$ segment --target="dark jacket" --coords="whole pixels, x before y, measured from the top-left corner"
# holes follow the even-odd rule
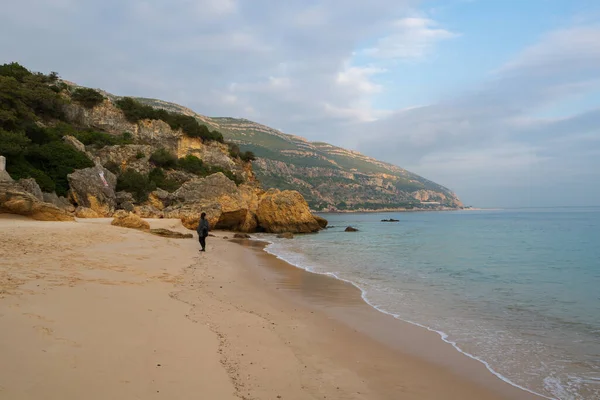
[[[200,219],[197,229],[197,233],[201,236],[204,237],[208,236],[209,228],[209,224],[207,219]]]

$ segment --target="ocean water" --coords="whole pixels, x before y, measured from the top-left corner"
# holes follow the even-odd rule
[[[265,250],[299,267],[317,273],[330,274],[353,283],[360,288],[366,301],[381,311],[438,332],[442,339],[451,343],[460,351],[479,360],[500,378],[526,390],[554,399],[600,399],[600,208],[556,209],[363,214],[324,214],[333,227],[318,234],[298,236],[292,241],[265,236],[271,243]],[[346,225],[361,229],[355,233],[343,232]],[[400,219],[397,223],[380,222],[385,218]]]

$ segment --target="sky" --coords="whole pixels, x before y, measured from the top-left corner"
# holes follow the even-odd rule
[[[292,134],[345,147],[410,170],[454,190],[466,204],[481,207],[600,206],[600,3],[596,0],[284,0],[103,0],[1,0],[0,27],[0,63],[18,61],[33,71],[56,71],[65,79],[121,95],[158,98],[187,106],[203,115],[246,118]]]

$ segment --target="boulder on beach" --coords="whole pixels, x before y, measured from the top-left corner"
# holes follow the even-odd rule
[[[6,213],[27,216],[40,221],[74,221],[75,219],[72,215],[63,209],[61,209],[52,204],[41,201],[35,196],[27,191],[20,185],[16,183],[8,181],[4,181],[0,183],[0,213]]]
[[[281,233],[285,232],[302,233],[309,233],[318,231],[322,228],[311,212],[306,201],[299,192],[290,190],[282,191],[275,189],[270,189],[261,197],[257,211],[258,226],[268,233]]]
[[[89,208],[85,207],[78,207],[75,212],[75,216],[78,218],[100,218],[101,216],[95,211]]]
[[[359,231],[358,229],[350,226],[348,226],[345,230],[345,232],[355,232]]]
[[[116,205],[116,199],[115,190],[117,179],[115,175],[107,169],[100,166],[97,166],[74,171],[72,174],[67,175],[70,189],[70,195],[73,201],[77,206],[86,207],[92,209],[102,217],[109,217],[114,213]]]
[[[247,239],[251,238],[251,236],[245,233],[235,233],[233,237],[237,239]]]
[[[121,214],[113,219],[110,225],[129,228],[135,229],[146,230],[150,229],[150,226],[148,222],[143,220],[137,215],[130,213],[125,215]]]

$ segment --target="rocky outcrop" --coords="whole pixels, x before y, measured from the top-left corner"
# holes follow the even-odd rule
[[[24,190],[31,194],[39,200],[39,201],[44,202],[44,198],[43,193],[41,189],[35,180],[35,179],[31,178],[28,178],[24,179],[19,179],[18,183]]]
[[[47,193],[43,192],[43,198],[44,202],[52,204],[70,213],[75,212],[75,208],[66,198],[61,196],[59,197],[55,192],[51,193]]]
[[[162,210],[170,205],[172,201],[172,198],[168,192],[160,188],[150,193],[148,200],[149,205],[153,206],[158,210]]]
[[[78,170],[67,176],[70,188],[70,197],[77,206],[90,208],[103,217],[109,217],[114,213],[116,205],[116,197],[115,193],[116,181],[116,176],[105,168],[98,166],[94,167]]]
[[[148,222],[143,220],[137,215],[130,213],[125,215],[121,214],[112,220],[111,225],[116,226],[129,228],[136,229],[150,229],[150,226]]]
[[[67,135],[62,138],[62,139],[65,143],[69,145],[75,149],[83,153],[86,153],[86,150],[85,145],[76,138],[73,136]]]
[[[134,211],[134,206],[135,200],[132,194],[124,191],[120,191],[115,193],[116,203],[116,208],[120,210],[124,210],[128,212]]]
[[[130,145],[123,145],[107,146],[95,152],[98,159],[102,165],[115,164],[123,171],[127,169],[132,169],[143,174],[148,174],[153,167],[149,161],[150,156],[155,150],[154,146],[144,145],[128,144]]]
[[[6,159],[5,157],[0,155],[0,182],[12,182],[13,180],[6,170]]]
[[[249,207],[235,183],[221,173],[217,173],[204,178],[197,178],[185,183],[175,192],[167,197],[174,203],[168,207],[164,208],[164,215],[168,218],[180,218],[184,226],[190,229],[196,229],[200,214],[206,212],[210,226],[219,229],[243,230],[248,217]]]
[[[325,229],[327,227],[328,223],[328,221],[324,218],[320,216],[316,215],[313,215],[318,224],[321,229]]]
[[[27,216],[37,220],[46,221],[74,221],[74,217],[64,210],[59,208],[52,204],[41,201],[35,196],[23,189],[23,187],[13,182],[0,182],[0,213],[7,213]]]
[[[166,229],[162,228],[158,228],[156,229],[150,229],[150,233],[163,237],[180,239],[193,238],[193,234],[189,233],[184,234],[179,232],[173,231]]]
[[[251,237],[251,236],[245,233],[235,233],[233,237],[236,239],[250,239]]]
[[[134,208],[133,212],[137,215],[143,218],[148,218],[157,219],[164,218],[164,213],[160,210],[156,208],[151,205],[143,205],[141,206],[134,206]]]
[[[348,226],[345,230],[345,232],[355,232],[359,231],[358,229],[350,226]]]
[[[320,228],[319,224],[311,213],[307,203],[299,192],[295,191],[280,191],[276,189],[271,189],[264,194],[260,199],[257,211],[257,218],[260,229],[270,233],[281,233],[285,232],[304,233],[317,232]]]
[[[100,218],[101,216],[95,211],[89,208],[85,207],[78,207],[75,212],[75,216],[78,218]]]

